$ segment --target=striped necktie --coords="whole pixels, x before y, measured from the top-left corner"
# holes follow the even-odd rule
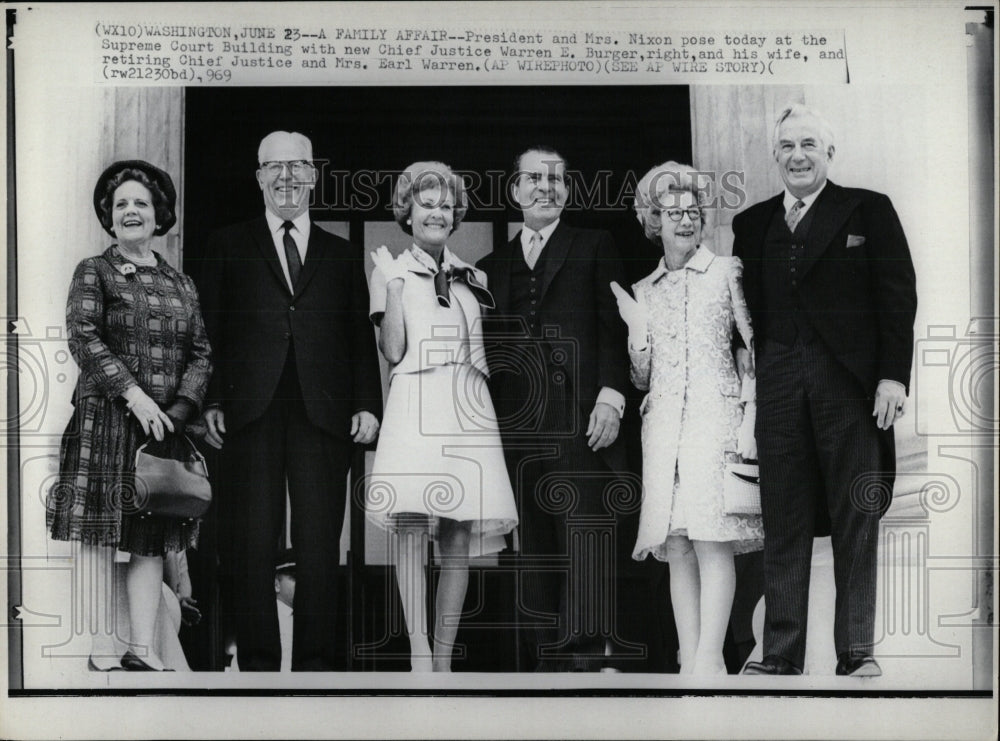
[[[532,232],[529,242],[529,249],[527,254],[525,260],[529,268],[533,270],[540,255],[542,238],[540,233],[536,232]]]
[[[800,220],[805,205],[802,200],[797,200],[796,202],[785,216],[785,220],[788,227],[791,232],[794,232],[796,227]]]

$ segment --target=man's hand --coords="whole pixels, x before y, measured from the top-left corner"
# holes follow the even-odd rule
[[[182,620],[184,624],[190,626],[197,625],[200,621],[202,616],[196,600],[190,597],[181,597],[179,601],[181,609]]]
[[[360,411],[352,416],[352,422],[351,433],[353,441],[359,444],[368,444],[374,441],[377,436],[379,429],[379,423],[375,416],[369,412],[365,411]]]
[[[876,392],[873,414],[880,429],[885,430],[889,429],[899,417],[905,413],[905,403],[906,397],[905,388],[900,382],[884,379],[879,382]]]
[[[586,433],[588,437],[588,446],[595,452],[614,443],[618,435],[620,427],[620,414],[615,408],[608,404],[601,402],[597,402],[591,414]]]
[[[207,429],[204,439],[208,444],[217,449],[221,449],[223,445],[223,436],[226,431],[224,417],[224,413],[221,408],[213,407],[208,409],[203,413],[202,418]]]
[[[739,379],[742,383],[744,377],[754,378],[755,374],[752,354],[747,348],[741,347],[736,349],[735,354],[736,367]]]

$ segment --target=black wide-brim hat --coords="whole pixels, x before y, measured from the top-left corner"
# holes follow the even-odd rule
[[[176,191],[170,175],[166,172],[148,162],[141,160],[123,160],[115,162],[105,169],[98,179],[94,191],[94,205],[99,221],[106,232],[114,238],[111,222],[106,223],[100,207],[101,200],[104,196],[108,182],[122,170],[133,169],[143,172],[151,182],[156,184],[165,196],[168,215],[158,223],[153,233],[157,236],[163,236],[176,222]]]

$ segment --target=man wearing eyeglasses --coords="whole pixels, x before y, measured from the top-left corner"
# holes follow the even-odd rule
[[[335,670],[336,578],[346,500],[346,480],[355,444],[370,444],[377,436],[381,406],[380,376],[372,329],[367,318],[369,299],[362,250],[310,223],[309,208],[317,177],[310,140],[299,133],[275,131],[260,141],[256,178],[264,198],[264,215],[223,229],[210,237],[203,262],[201,295],[204,318],[213,347],[216,370],[210,385],[204,418],[208,442],[221,450],[225,490],[220,506],[221,519],[232,532],[230,570],[241,671],[279,671],[282,659],[273,589],[275,547],[283,530],[286,490],[291,504],[291,540],[299,556],[292,664],[293,671]]]
[[[762,661],[748,663],[745,674],[802,674],[804,660],[811,558],[816,521],[830,524],[836,589],[834,629],[838,676],[872,677],[882,673],[873,655],[878,522],[890,504],[896,467],[892,426],[903,414],[910,375],[916,302],[915,275],[903,228],[888,196],[872,191],[838,186],[826,178],[835,151],[831,126],[816,113],[798,103],[784,108],[775,124],[773,153],[786,191],[734,217],[734,254],[744,261],[744,289],[754,325],[757,387],[756,429],[764,532],[765,627]]]

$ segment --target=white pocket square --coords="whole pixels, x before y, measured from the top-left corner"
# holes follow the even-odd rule
[[[846,247],[849,248],[865,245],[866,239],[864,236],[849,234],[847,238]]]

